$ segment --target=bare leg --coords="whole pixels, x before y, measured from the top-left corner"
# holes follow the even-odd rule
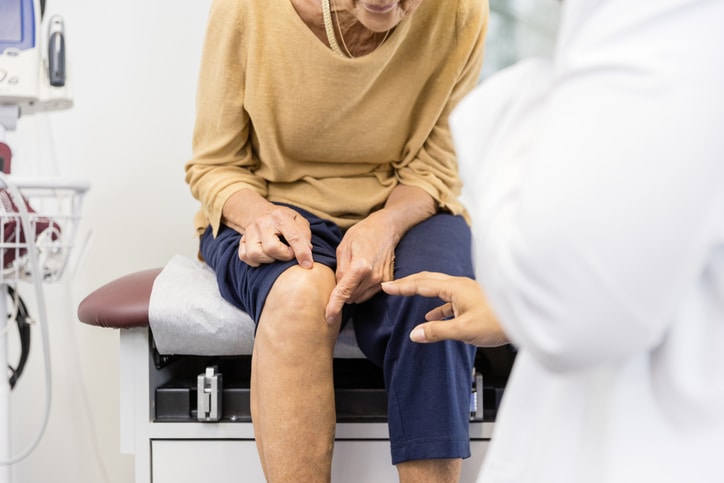
[[[334,284],[334,275],[330,269],[321,265],[316,265],[311,271],[295,266],[283,273],[276,281],[267,299],[257,330],[252,361],[251,388],[251,408],[258,451],[267,481],[272,482],[302,481],[307,482],[329,482],[331,478],[331,464],[335,427],[334,392],[332,374],[332,361],[334,345],[339,333],[339,325],[329,326],[324,319],[324,309]]]
[[[457,483],[460,478],[462,459],[442,459],[420,460],[411,461],[403,463],[397,465],[400,481],[402,483]]]

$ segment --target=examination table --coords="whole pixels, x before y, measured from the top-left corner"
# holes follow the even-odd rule
[[[109,282],[88,295],[78,306],[79,321],[93,326],[120,329],[121,452],[135,456],[135,483],[264,482],[264,477],[257,456],[249,408],[249,383],[254,324],[246,314],[230,306],[220,296],[211,270],[201,262],[176,255],[166,266],[132,273]],[[353,321],[342,330],[335,350],[334,369],[337,421],[332,482],[398,482],[397,473],[390,461],[386,416],[386,398],[381,370],[366,360],[357,346],[352,327]],[[463,463],[462,483],[474,481],[489,442],[497,410],[514,357],[511,348],[478,349],[471,393],[471,420],[470,429],[472,457]]]

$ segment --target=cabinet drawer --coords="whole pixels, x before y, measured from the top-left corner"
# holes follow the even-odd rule
[[[251,440],[153,440],[151,446],[152,483],[185,483],[212,482],[218,483],[265,482],[263,472],[257,456],[255,442]]]
[[[152,483],[197,483],[203,481],[212,481],[216,483],[264,483],[264,479],[262,469],[257,456],[255,442],[251,440],[152,440]],[[390,464],[389,441],[342,440],[335,443],[332,476],[332,482],[361,483],[398,483],[397,470]],[[471,441],[472,457],[464,461],[461,483],[474,483],[489,441]]]

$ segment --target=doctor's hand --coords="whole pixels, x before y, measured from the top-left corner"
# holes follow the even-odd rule
[[[475,280],[465,277],[455,277],[439,273],[421,272],[394,281],[382,283],[382,290],[391,295],[421,295],[427,297],[438,297],[447,303],[432,310],[425,315],[428,322],[419,325],[412,330],[410,337],[415,342],[426,343],[449,339],[461,341],[481,347],[494,347],[507,344],[508,340],[487,302],[481,287]]]
[[[394,268],[394,253],[398,240],[381,210],[359,222],[348,230],[337,248],[337,265],[336,276],[337,284],[330,295],[330,299],[325,311],[325,317],[328,323],[333,323],[339,316],[345,303],[359,303],[367,300],[380,291],[380,282],[392,280]]]
[[[243,234],[240,243],[238,253],[241,260],[253,267],[276,261],[287,261],[296,259],[303,268],[312,268],[313,264],[310,224],[304,217],[289,207],[276,205],[269,202],[251,190],[243,189],[231,196],[223,208],[223,222]]]

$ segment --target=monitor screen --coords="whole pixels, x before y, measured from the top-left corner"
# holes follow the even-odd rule
[[[21,0],[3,0],[0,4],[0,41],[7,43],[19,43],[22,39],[22,9]]]
[[[34,46],[34,39],[35,33],[33,0],[0,0],[0,54],[5,48],[14,47],[21,49],[26,49]]]

